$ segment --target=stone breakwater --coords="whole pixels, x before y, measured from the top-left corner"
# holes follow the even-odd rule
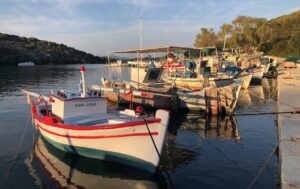
[[[291,189],[300,188],[300,122],[300,67],[295,68],[290,68],[279,71],[278,81],[278,102],[276,111],[280,112],[293,111],[296,113],[292,114],[278,114],[278,126],[279,148],[279,157],[280,175],[281,189]]]

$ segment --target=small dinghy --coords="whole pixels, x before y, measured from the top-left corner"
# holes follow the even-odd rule
[[[154,173],[159,163],[159,155],[162,150],[169,120],[169,111],[163,110],[157,110],[154,117],[144,117],[133,110],[127,109],[123,111],[108,112],[107,107],[107,101],[105,97],[93,96],[86,94],[85,90],[84,73],[84,67],[81,68],[82,78],[82,89],[79,94],[75,94],[64,91],[51,92],[49,97],[44,96],[31,92],[22,90],[27,95],[28,101],[32,107],[32,115],[35,124],[44,138],[56,147],[64,151],[92,158],[117,162],[146,170]],[[39,100],[36,103],[31,97],[35,97]]]

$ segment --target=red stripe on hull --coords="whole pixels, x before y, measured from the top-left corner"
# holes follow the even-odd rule
[[[110,125],[93,126],[85,127],[87,126],[70,125],[60,124],[54,123],[51,119],[51,117],[41,117],[37,114],[36,105],[34,104],[32,104],[32,110],[33,118],[34,118],[40,122],[52,127],[60,128],[72,130],[95,130],[114,129],[129,127],[132,127],[141,125],[145,125],[145,122],[143,121],[139,121],[123,123]],[[148,125],[149,124],[156,123],[160,123],[161,121],[162,120],[158,118],[154,118],[150,120],[146,120]]]
[[[46,129],[40,125],[38,123],[38,127],[44,131],[53,135],[67,138],[71,138],[84,139],[101,139],[112,138],[129,137],[145,136],[149,136],[150,134],[153,135],[151,136],[158,135],[158,132],[145,133],[138,133],[128,134],[112,135],[95,136],[81,136],[65,135],[53,132]]]

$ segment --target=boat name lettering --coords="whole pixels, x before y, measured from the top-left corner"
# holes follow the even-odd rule
[[[79,104],[75,104],[75,107],[83,107],[87,106],[88,107],[92,106],[96,106],[96,103],[89,103],[83,104],[85,103],[81,103]]]

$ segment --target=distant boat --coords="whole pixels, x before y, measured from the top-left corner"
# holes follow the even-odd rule
[[[35,64],[33,62],[29,61],[30,62],[26,62],[18,63],[18,66],[35,66]]]

